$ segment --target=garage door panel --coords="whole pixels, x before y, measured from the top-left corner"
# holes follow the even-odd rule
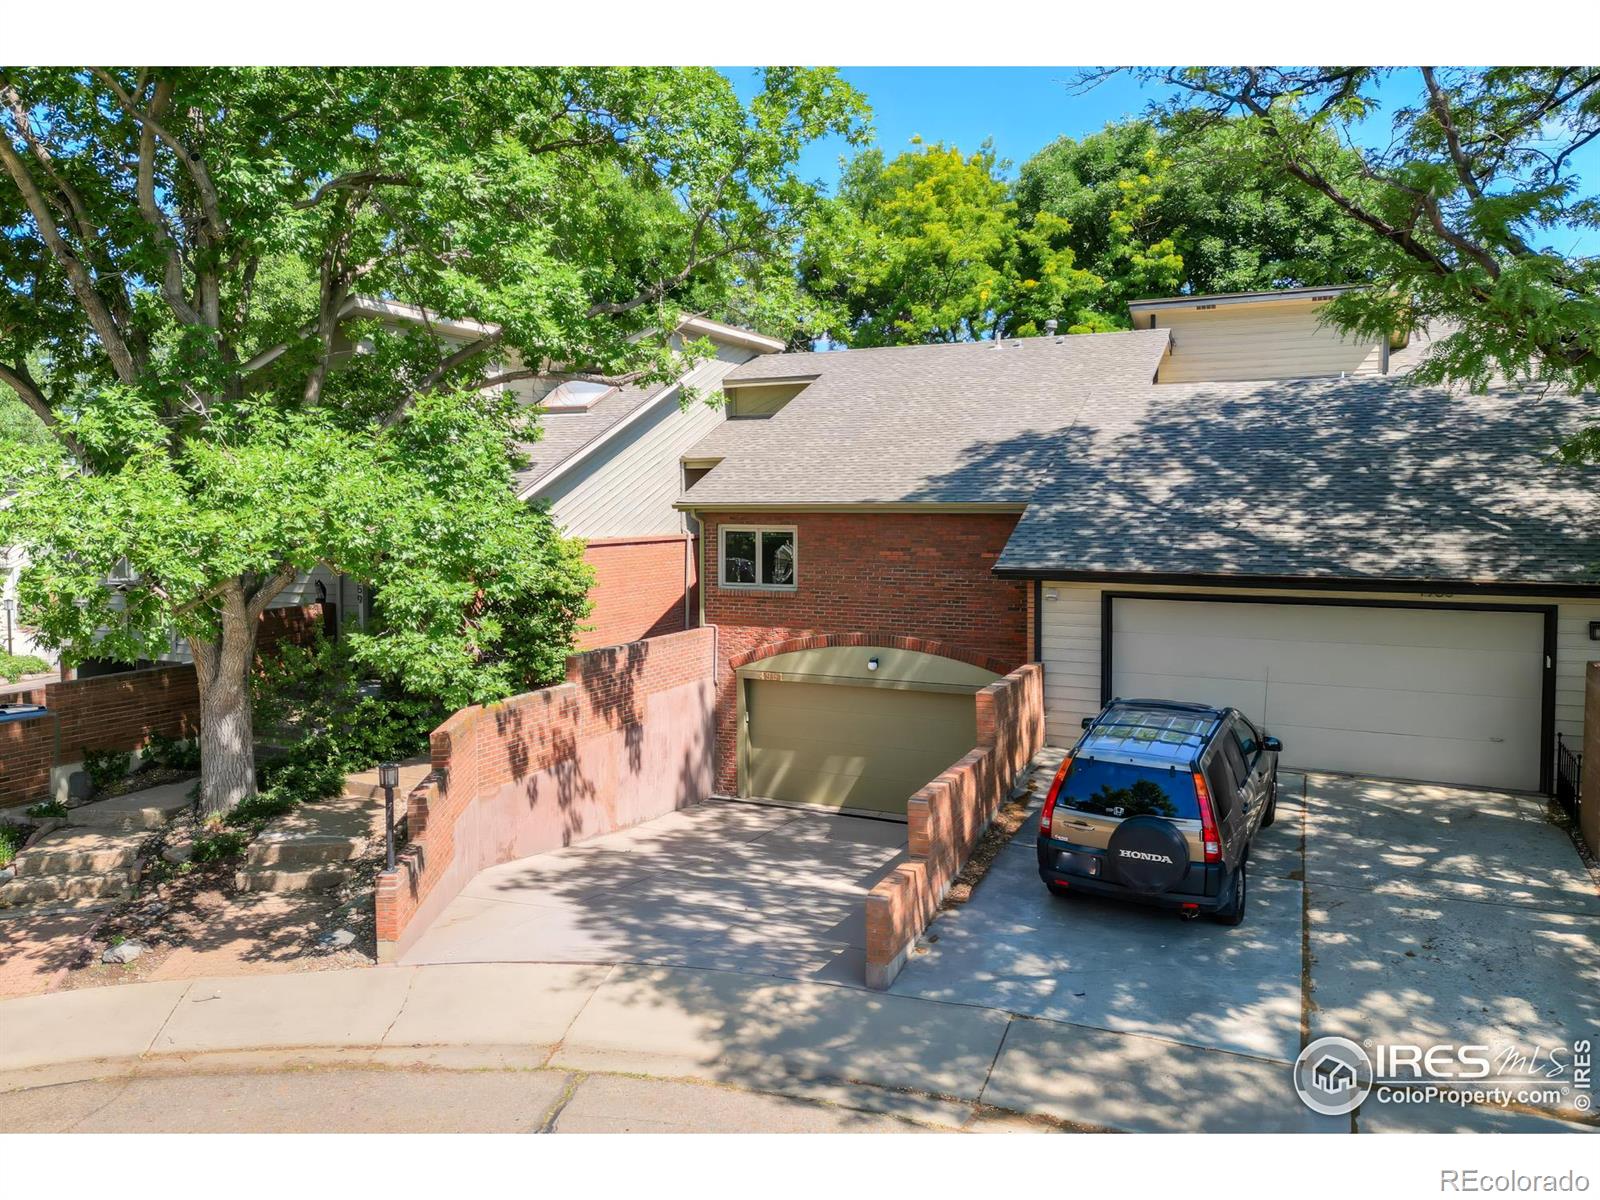
[[[1537,736],[1541,718],[1540,706],[1515,697],[1459,695],[1450,697],[1450,703],[1439,703],[1440,696],[1425,692],[1371,688],[1343,688],[1275,682],[1269,685],[1267,703],[1274,730],[1282,724],[1483,742],[1526,741]]]
[[[1420,738],[1381,733],[1332,731],[1315,727],[1273,724],[1273,733],[1285,742],[1284,765],[1298,769],[1335,771],[1381,777],[1468,784],[1472,786],[1530,791],[1523,768],[1506,757],[1504,747],[1478,742]],[[1326,764],[1354,762],[1356,767]]]
[[[962,730],[973,728],[976,719],[950,709],[963,700],[969,709],[972,705],[971,697],[953,697],[957,703],[932,706],[907,701],[905,696],[883,689],[839,689],[843,692],[869,692],[879,704],[851,706],[848,711],[849,731],[847,745],[912,750],[928,742],[962,736]],[[753,746],[793,749],[810,746],[836,749],[841,743],[841,712],[838,706],[822,708],[781,700],[781,719],[769,720],[763,710],[764,696],[751,704],[751,742]],[[819,685],[818,690],[826,692],[834,689]]]
[[[1277,604],[1116,599],[1116,625],[1120,632],[1298,642],[1310,637],[1321,642],[1472,650],[1523,650],[1531,634],[1542,636],[1542,614],[1349,605]]]
[[[1332,686],[1408,689],[1420,693],[1475,695],[1490,686],[1495,694],[1537,702],[1542,690],[1542,662],[1523,652],[1481,650],[1471,654],[1458,649],[1318,642],[1304,643],[1275,643],[1267,662],[1267,677],[1271,683],[1285,682],[1327,684]]]
[[[1121,671],[1120,666],[1116,673],[1113,693],[1116,697],[1176,700],[1237,708],[1258,722],[1264,720],[1267,686],[1264,681],[1199,675],[1183,676]]]
[[[1539,785],[1545,684],[1543,613],[1378,606],[1156,600],[1112,600],[1112,690],[1114,695],[1162,697],[1236,707],[1284,739],[1287,766],[1532,790]]]
[[[754,679],[746,685],[745,794],[804,803],[904,813],[910,796],[973,748],[976,742],[976,714],[973,694]]]

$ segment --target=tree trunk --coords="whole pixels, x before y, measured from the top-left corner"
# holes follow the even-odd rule
[[[231,589],[223,595],[221,633],[216,641],[191,640],[200,691],[201,817],[220,816],[256,793],[251,686],[258,622],[245,603],[241,590]]]

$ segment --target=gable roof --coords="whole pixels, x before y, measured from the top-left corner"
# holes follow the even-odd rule
[[[745,363],[726,376],[725,387],[753,381],[815,377],[800,395],[769,419],[727,421],[685,457],[691,461],[721,457],[722,461],[684,494],[679,505],[690,508],[927,503],[1022,506],[1037,481],[1038,453],[1018,459],[1017,447],[1053,447],[1081,408],[1147,389],[1168,343],[1168,330],[1146,330],[1120,333],[1033,338],[996,344],[987,342],[769,355]]]
[[[1600,583],[1600,499],[1596,471],[1555,467],[1548,454],[1565,437],[1600,418],[1597,399],[1507,386],[1479,396],[1433,387],[1411,387],[1402,376],[1234,384],[1164,384],[1086,413],[1061,444],[997,565],[998,573],[1088,578],[1131,576],[1228,577],[1573,586]]]

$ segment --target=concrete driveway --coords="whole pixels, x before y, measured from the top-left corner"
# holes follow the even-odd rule
[[[866,892],[899,860],[905,840],[904,823],[712,800],[615,834],[486,870],[469,884],[403,959],[408,964],[483,962],[631,963],[698,968],[857,984],[864,977]]]
[[[1249,914],[1237,929],[1091,898],[1056,899],[1037,880],[1031,820],[1007,846],[969,903],[938,920],[892,990],[904,995],[997,1008],[1083,1027],[1084,1048],[1107,1064],[1141,1062],[1153,1040],[1213,1052],[1207,1059],[1167,1053],[1163,1070],[1192,1070],[1197,1084],[1247,1060],[1290,1063],[1306,1040],[1335,1033],[1360,1040],[1483,1043],[1491,1046],[1567,1044],[1600,1031],[1600,896],[1566,834],[1546,820],[1543,798],[1423,785],[1285,773],[1276,825],[1262,833],[1253,853]],[[1130,1105],[1143,1096],[1125,1068],[1064,1103],[1064,1115],[1101,1116],[1123,1089]],[[1449,1113],[1409,1106],[1405,1121],[1450,1121]],[[1110,1044],[1094,1030],[1126,1035]],[[1372,1124],[1401,1117],[1373,1113]]]

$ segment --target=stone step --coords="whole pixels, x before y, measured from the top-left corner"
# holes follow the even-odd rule
[[[30,877],[19,876],[0,887],[0,907],[18,907],[74,901],[123,899],[131,896],[134,881],[131,871],[116,870],[98,874],[59,874]]]
[[[170,820],[191,806],[190,793],[194,786],[193,780],[171,783],[79,806],[70,810],[67,818],[69,826],[105,830],[153,830],[162,828]]]
[[[406,760],[400,764],[399,783],[395,790],[396,808],[403,810],[404,798],[431,773],[431,762],[426,758]],[[347,776],[344,795],[349,798],[382,801],[385,793],[379,784],[377,767]]]
[[[359,856],[368,843],[366,838],[314,835],[309,834],[291,837],[272,837],[273,830],[268,830],[249,846],[244,857],[247,866],[295,866],[300,867],[343,863]]]
[[[345,883],[350,873],[348,869],[336,866],[326,866],[298,869],[255,866],[247,866],[235,873],[236,887],[243,892],[309,892],[334,890]]]
[[[18,876],[27,878],[74,874],[98,874],[132,866],[138,858],[139,850],[147,835],[145,830],[125,831],[66,827],[46,834],[17,856],[14,864]]]

